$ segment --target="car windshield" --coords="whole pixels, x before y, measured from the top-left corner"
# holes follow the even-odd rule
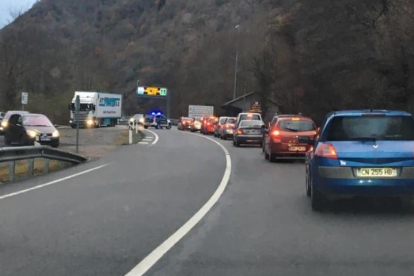
[[[255,120],[251,120],[253,121],[242,121],[240,125],[240,127],[253,127],[257,128],[256,127],[260,128],[263,124],[263,122],[261,121]]]
[[[347,141],[370,140],[414,140],[414,122],[412,118],[407,116],[380,116],[376,117],[370,116],[368,117],[335,117],[330,123],[327,129],[327,133],[326,140],[331,141]]]
[[[23,117],[23,125],[26,126],[43,126],[48,127],[53,126],[49,119],[47,117],[43,116],[25,116],[27,117]]]
[[[225,122],[231,124],[235,124],[236,123],[236,119],[234,118],[230,118]]]
[[[220,118],[219,122],[220,124],[224,124],[226,122],[227,118]]]
[[[260,115],[256,114],[244,114],[240,116],[240,121],[247,120],[261,120],[261,119]]]
[[[138,114],[133,116],[135,117],[133,118],[138,119],[143,118],[143,115],[142,114]]]
[[[301,132],[312,131],[316,129],[316,128],[313,122],[305,120],[296,121],[292,120],[284,120],[279,123],[278,128],[281,130],[291,132]]]

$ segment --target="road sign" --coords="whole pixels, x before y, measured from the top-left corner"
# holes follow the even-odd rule
[[[213,116],[214,114],[214,106],[205,106],[193,105],[189,105],[189,109],[188,114],[189,117],[194,118],[206,116]]]
[[[167,96],[168,92],[169,91],[165,88],[155,87],[138,87],[137,92],[138,95],[145,96],[143,95],[150,96]]]
[[[261,113],[262,111],[262,107],[260,102],[254,101],[255,102],[251,102],[250,108],[250,112],[252,112]]]
[[[28,93],[26,92],[22,92],[21,97],[21,101],[22,105],[27,105],[28,103]]]

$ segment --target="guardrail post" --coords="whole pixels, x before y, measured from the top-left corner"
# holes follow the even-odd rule
[[[31,177],[34,175],[34,165],[35,159],[29,159],[28,168],[30,178]]]
[[[9,181],[12,182],[15,180],[15,161],[10,161],[9,164]]]
[[[49,159],[45,158],[44,161],[44,166],[43,170],[44,174],[50,173],[49,172],[50,169],[49,164]]]

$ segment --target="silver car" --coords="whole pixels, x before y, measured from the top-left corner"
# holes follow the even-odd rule
[[[234,135],[233,141],[233,145],[237,147],[241,145],[242,144],[257,144],[262,145],[263,141],[263,136],[262,132],[264,128],[265,125],[263,121],[259,120],[242,120],[236,129]]]

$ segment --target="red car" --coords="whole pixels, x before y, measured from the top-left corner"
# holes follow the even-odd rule
[[[179,131],[180,130],[192,130],[194,122],[194,119],[192,118],[186,117],[182,117],[179,122],[177,127]]]
[[[307,152],[312,149],[312,146],[306,143],[299,142],[299,138],[306,137],[313,140],[317,133],[317,129],[312,119],[300,116],[283,116],[278,119],[276,124],[269,129],[265,130],[264,150],[266,159],[272,162],[279,158],[296,158],[300,159],[305,158]]]
[[[218,122],[218,118],[213,116],[206,118],[204,117],[202,121],[201,132],[202,133],[205,135],[212,134],[214,133],[215,126]]]

